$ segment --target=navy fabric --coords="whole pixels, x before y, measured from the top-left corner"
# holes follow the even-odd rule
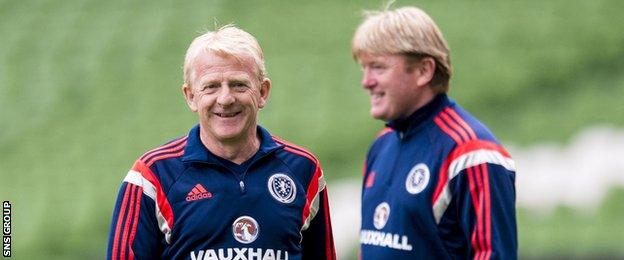
[[[147,153],[136,162],[122,184],[114,210],[107,254],[107,259],[264,259],[335,259],[326,188],[319,184],[323,174],[317,161],[309,152],[274,138],[264,128],[257,126],[261,144],[257,153],[237,169],[208,151],[199,138],[199,126],[195,126],[188,135]],[[289,194],[293,194],[292,201],[279,201]],[[278,188],[278,195],[272,194],[271,184]],[[245,222],[235,221],[252,219],[257,223]],[[306,215],[309,222],[304,230]],[[250,238],[255,232],[255,238]]]
[[[367,155],[363,176],[360,244],[362,259],[509,259],[517,259],[517,237],[515,213],[515,167],[512,160],[487,128],[445,95],[441,94],[407,118],[388,122],[387,127],[372,144]],[[456,175],[445,180],[442,176],[456,170]]]

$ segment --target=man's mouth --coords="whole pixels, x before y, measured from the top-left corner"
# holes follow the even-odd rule
[[[215,115],[222,118],[229,118],[234,117],[241,113],[240,111],[238,112],[222,113],[212,113]]]
[[[385,97],[385,93],[371,93],[371,100],[374,101],[380,100],[384,95]]]

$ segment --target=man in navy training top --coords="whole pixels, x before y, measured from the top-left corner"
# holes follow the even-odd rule
[[[184,64],[183,95],[191,111],[197,113],[199,123],[186,135],[145,153],[134,164],[121,185],[113,215],[107,253],[108,259],[290,259],[335,259],[335,255],[326,186],[319,162],[310,152],[271,135],[263,128],[257,125],[257,112],[266,105],[272,83],[267,77],[262,51],[255,37],[240,29],[230,25],[194,38],[187,51]]]
[[[369,93],[371,106],[370,113],[373,118],[385,121],[387,128],[380,132],[367,154],[363,176],[360,245],[362,259],[517,259],[517,237],[515,211],[515,163],[486,127],[447,96],[452,68],[447,44],[437,26],[427,14],[415,7],[404,7],[399,9],[369,12],[355,33],[352,43],[352,54],[363,70],[362,86]]]

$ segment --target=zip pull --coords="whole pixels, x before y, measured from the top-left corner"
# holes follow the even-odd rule
[[[242,193],[245,193],[245,185],[243,181],[241,180],[239,183],[240,188]]]

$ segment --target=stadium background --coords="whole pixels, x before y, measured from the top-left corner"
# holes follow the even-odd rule
[[[182,59],[188,43],[201,31],[232,22],[254,34],[264,48],[269,75],[274,85],[268,107],[261,112],[261,124],[279,136],[306,147],[319,156],[331,188],[357,187],[365,150],[382,124],[369,118],[367,94],[359,87],[360,70],[349,54],[350,37],[361,18],[361,9],[379,9],[382,1],[144,1],[120,1],[70,0],[66,1],[0,0],[0,199],[13,202],[13,255],[17,260],[44,256],[50,259],[103,259],[113,203],[120,182],[131,164],[143,152],[187,132],[197,119],[188,111],[180,93]],[[396,6],[415,4],[427,11],[440,26],[450,44],[455,73],[450,95],[487,124],[502,142],[522,157],[518,174],[528,182],[553,173],[551,181],[518,187],[518,220],[521,258],[547,258],[624,257],[624,183],[622,170],[624,111],[624,15],[624,2],[616,0],[528,1],[508,3],[493,1],[397,1]],[[340,241],[343,259],[354,259],[356,240]],[[607,178],[599,188],[581,178],[580,185],[566,182],[579,177]],[[588,191],[602,190],[598,200],[575,204]],[[355,190],[345,200],[333,204],[357,205],[359,191]],[[560,191],[577,194],[570,199],[554,199]]]

